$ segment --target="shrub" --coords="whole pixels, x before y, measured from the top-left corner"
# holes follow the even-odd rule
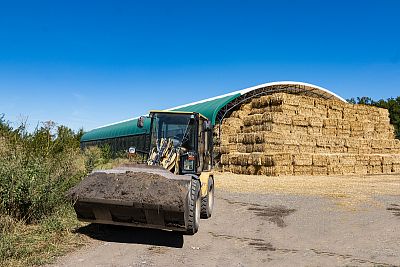
[[[64,202],[64,193],[81,179],[86,173],[84,154],[80,153],[79,142],[82,131],[76,133],[64,126],[56,127],[54,123],[50,122],[45,123],[31,134],[27,132],[25,127],[22,123],[18,128],[14,129],[1,117],[0,122],[0,213],[7,215],[19,220],[23,220],[29,223],[37,221],[50,214],[60,205]]]

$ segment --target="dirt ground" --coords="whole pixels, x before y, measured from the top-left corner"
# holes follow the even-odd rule
[[[193,236],[184,236],[178,233],[163,231],[122,227],[104,226],[90,224],[76,231],[89,237],[91,241],[89,245],[78,251],[60,258],[53,266],[400,266],[400,175],[330,177],[264,177],[217,174],[215,178],[216,188],[216,200],[213,216],[207,220],[201,220],[199,232]]]

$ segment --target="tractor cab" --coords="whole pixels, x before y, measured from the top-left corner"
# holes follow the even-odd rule
[[[160,165],[176,174],[196,174],[198,175],[204,171],[210,171],[212,167],[212,129],[211,124],[207,118],[198,113],[192,112],[152,111],[150,113],[151,122],[150,147],[148,165]]]

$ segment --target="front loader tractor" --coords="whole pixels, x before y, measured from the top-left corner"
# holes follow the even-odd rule
[[[156,196],[141,198],[135,195],[128,200],[116,195],[111,198],[107,197],[79,194],[74,195],[74,206],[78,219],[91,222],[163,229],[186,232],[188,234],[195,234],[199,227],[200,218],[210,218],[213,211],[214,201],[213,151],[213,141],[212,126],[207,118],[198,113],[191,112],[152,111],[148,114],[151,120],[150,133],[150,148],[146,165],[140,164],[127,167],[120,167],[109,170],[95,171],[113,175],[134,175],[153,174],[162,179],[168,179],[168,183],[175,183],[185,190],[182,195],[182,205],[175,206],[158,200]],[[136,183],[137,188],[145,188],[137,194],[141,196],[146,194],[146,187]],[[141,117],[137,123],[137,127],[143,127],[145,117]],[[156,182],[153,186],[158,186]]]

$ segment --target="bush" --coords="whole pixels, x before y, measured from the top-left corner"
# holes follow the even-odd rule
[[[59,206],[65,202],[64,197],[65,192],[74,185],[86,174],[85,161],[84,155],[80,152],[79,143],[82,131],[76,133],[64,126],[56,127],[54,123],[50,122],[45,123],[31,134],[26,131],[25,125],[21,124],[18,128],[14,129],[0,117],[0,213],[28,223],[35,222],[52,213]]]

